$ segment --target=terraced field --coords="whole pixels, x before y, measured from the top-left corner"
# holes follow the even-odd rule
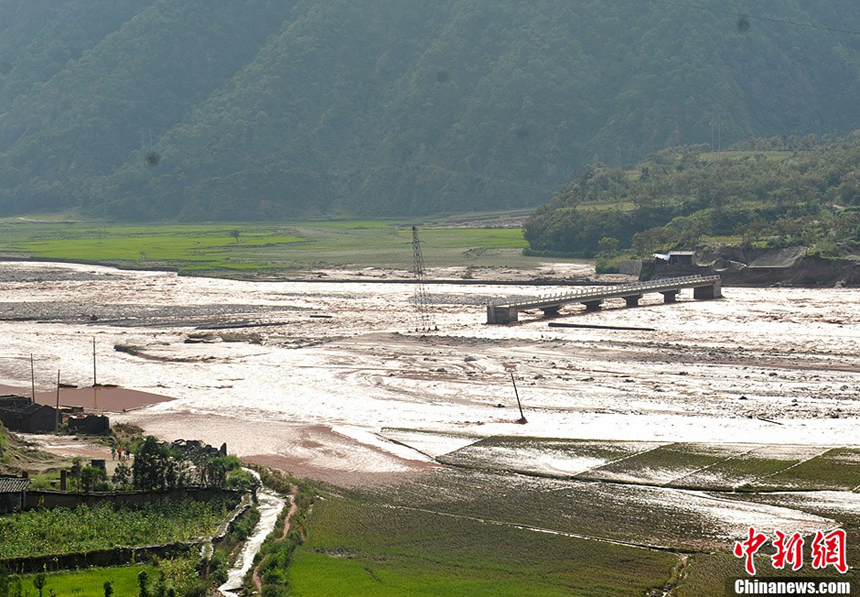
[[[589,480],[707,490],[734,491],[815,490],[857,491],[860,484],[860,449],[853,447],[835,447],[750,444],[746,443],[705,444],[521,438],[517,437],[492,437],[477,441],[455,451],[438,457],[440,462],[454,466],[500,472],[511,472],[564,479]]]
[[[491,594],[676,595],[682,597],[722,595],[726,579],[744,577],[743,562],[731,555],[731,547],[753,526],[772,538],[776,530],[801,533],[810,540],[815,531],[843,526],[853,539],[860,528],[860,494],[852,484],[858,473],[859,448],[618,441],[577,440],[499,436],[481,439],[399,428],[383,430],[380,435],[429,454],[447,466],[393,486],[349,490],[324,502],[309,522],[309,543],[300,550],[290,571],[298,595],[315,595],[339,588],[322,580],[334,577],[354,588],[352,594],[482,595]],[[842,577],[835,570],[788,572],[772,569],[770,558],[773,549],[766,545],[757,558],[760,577],[815,576],[857,582],[855,570]],[[850,562],[860,557],[860,549],[851,542],[848,553]],[[453,442],[463,444],[449,453],[440,453]],[[504,584],[496,574],[506,569]]]

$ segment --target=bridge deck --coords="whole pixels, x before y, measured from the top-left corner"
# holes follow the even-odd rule
[[[674,294],[687,287],[696,289],[695,298],[719,298],[721,294],[721,276],[702,276],[696,275],[643,282],[598,289],[584,289],[563,293],[530,297],[506,298],[491,301],[488,305],[488,323],[509,323],[517,320],[517,313],[522,310],[542,309],[549,314],[557,311],[563,305],[573,303],[583,303],[589,308],[597,308],[603,300],[614,298],[626,298],[630,306],[636,305],[642,294],[652,292],[664,293],[667,302],[674,302]],[[700,293],[700,289],[708,291]]]

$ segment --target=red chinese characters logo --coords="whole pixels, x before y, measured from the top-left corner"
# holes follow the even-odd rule
[[[842,529],[838,529],[825,534],[818,530],[812,545],[812,552],[813,556],[812,567],[815,569],[821,569],[825,568],[829,565],[833,565],[840,573],[844,573],[848,571],[846,556],[846,532]]]
[[[846,532],[841,528],[825,533],[818,530],[811,545],[812,565],[813,569],[822,569],[832,565],[841,573],[847,572],[848,568],[846,558]],[[772,566],[776,569],[784,569],[787,565],[794,571],[800,570],[805,562],[803,549],[805,541],[799,532],[788,535],[780,531],[775,531],[776,538],[772,543],[777,552],[770,556]],[[767,542],[767,537],[750,526],[746,540],[735,543],[733,552],[736,557],[745,559],[745,568],[748,574],[756,575],[754,557]]]
[[[774,569],[783,569],[786,565],[790,565],[792,570],[796,571],[802,568],[803,564],[803,553],[802,548],[804,544],[804,540],[798,531],[789,538],[780,531],[776,531],[777,538],[773,543],[777,550],[775,554],[771,557]]]
[[[749,538],[745,541],[736,543],[734,547],[734,555],[739,558],[746,558],[745,568],[748,574],[752,575],[756,575],[754,557],[761,547],[766,543],[767,539],[765,535],[756,531],[754,527],[749,527]]]

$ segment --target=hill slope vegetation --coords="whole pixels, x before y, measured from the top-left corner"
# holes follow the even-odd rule
[[[730,242],[765,248],[780,248],[799,245],[810,247],[813,255],[833,257],[860,254],[860,131],[847,138],[838,138],[817,142],[812,136],[798,141],[798,147],[783,147],[778,139],[754,139],[746,145],[759,148],[724,152],[709,152],[704,146],[689,146],[657,152],[629,171],[594,163],[558,191],[550,202],[538,208],[525,224],[524,232],[532,252],[613,257],[624,251],[640,256],[667,249],[701,247],[710,243]]]
[[[846,133],[860,126],[855,100],[860,87],[860,37],[754,18],[741,22],[730,13],[756,9],[756,16],[860,31],[860,5],[833,0],[743,4],[701,0],[691,6],[656,1],[544,0],[440,0],[430,3],[395,0],[258,0],[251,5],[223,0],[9,0],[0,4],[0,215],[82,206],[93,214],[122,219],[258,219],[331,215],[402,215],[536,205],[587,163],[630,164],[657,150],[688,143],[730,144],[756,136]]]

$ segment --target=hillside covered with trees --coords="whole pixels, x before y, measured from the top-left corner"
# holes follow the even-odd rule
[[[533,253],[542,253],[611,257],[623,251],[639,256],[675,248],[690,248],[725,242],[775,248],[799,245],[810,247],[812,254],[828,257],[860,254],[860,131],[848,137],[817,140],[814,136],[792,139],[785,145],[779,138],[752,140],[736,151],[710,152],[706,146],[686,146],[653,154],[634,168],[627,170],[598,163],[591,164],[558,191],[549,203],[538,208],[525,224],[525,235]]]
[[[341,215],[404,215],[538,205],[589,162],[627,166],[660,149],[702,143],[725,147],[758,136],[847,133],[860,127],[856,101],[860,87],[860,36],[786,22],[860,31],[860,5],[839,0],[756,2],[624,0],[539,0],[531,3],[512,0],[254,0],[6,0],[0,3],[0,216],[82,206],[89,214],[118,219],[240,220]]]

